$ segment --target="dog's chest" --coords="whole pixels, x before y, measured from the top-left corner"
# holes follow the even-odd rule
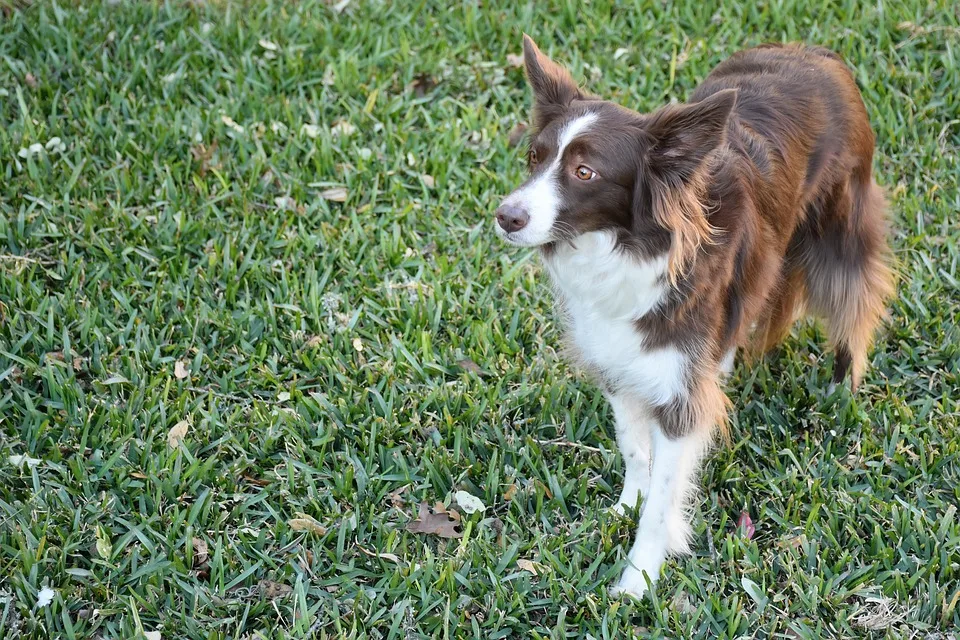
[[[667,402],[681,392],[686,361],[682,353],[673,347],[650,348],[647,337],[638,328],[636,320],[655,310],[667,293],[663,278],[666,268],[666,258],[642,262],[617,249],[612,235],[596,232],[576,238],[576,247],[560,247],[544,261],[561,298],[566,315],[568,337],[583,363],[600,374],[604,381],[615,390],[624,388],[656,404]]]

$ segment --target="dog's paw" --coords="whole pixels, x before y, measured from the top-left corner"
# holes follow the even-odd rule
[[[641,601],[647,593],[648,589],[648,582],[645,574],[635,569],[628,568],[621,577],[618,583],[609,589],[610,597],[617,598],[631,597]]]

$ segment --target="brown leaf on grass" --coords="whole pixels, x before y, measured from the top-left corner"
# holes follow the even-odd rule
[[[348,194],[346,188],[342,187],[336,187],[328,189],[321,192],[320,195],[323,199],[336,202],[345,202]]]
[[[263,597],[272,600],[287,596],[294,591],[292,587],[288,585],[268,580],[262,580],[258,583],[259,591]]]
[[[192,539],[193,555],[193,567],[199,567],[207,563],[209,559],[209,549],[207,543],[203,540],[194,536]]]
[[[463,534],[455,529],[460,524],[459,515],[455,510],[446,511],[441,503],[435,506],[434,513],[431,513],[429,505],[425,502],[420,502],[418,517],[407,525],[406,530],[412,533],[419,533],[437,535],[443,538],[460,538]]]
[[[199,176],[203,178],[210,168],[217,168],[220,164],[213,165],[211,162],[218,146],[218,141],[213,141],[209,147],[201,143],[191,147],[190,151],[194,161],[200,164],[198,171]]]
[[[183,441],[187,433],[189,426],[189,422],[186,420],[182,420],[173,426],[168,433],[168,446],[172,448],[177,448]]]
[[[503,495],[505,501],[511,501],[516,494],[518,489],[516,484],[512,483],[506,490]]]
[[[189,371],[186,364],[183,360],[177,360],[175,363],[174,372],[176,379],[181,380],[185,379],[189,377]]]
[[[306,348],[315,348],[323,344],[325,340],[322,336],[318,335],[314,335],[307,340],[305,344]]]
[[[422,98],[436,87],[438,83],[434,79],[434,78],[426,74],[419,74],[414,80],[411,85],[415,95],[418,98]]]
[[[53,351],[47,352],[44,356],[44,361],[51,361],[64,362],[65,360],[64,355],[62,351]]]
[[[306,531],[314,533],[321,536],[326,534],[328,530],[326,528],[313,518],[301,513],[299,518],[288,520],[288,526],[295,531]]]
[[[457,361],[457,365],[464,370],[478,375],[482,375],[484,373],[481,367],[471,359],[465,358]]]
[[[399,489],[387,495],[393,507],[398,508],[402,508],[404,504],[404,499],[403,501],[402,495],[409,487],[411,485],[402,485]]]
[[[524,58],[522,54],[507,54],[506,59],[508,66],[515,68],[521,68],[524,64]]]
[[[33,74],[28,72],[24,77],[25,82],[31,89],[35,89],[38,85],[37,79]]]
[[[524,123],[519,123],[511,130],[508,136],[508,148],[514,148],[521,144],[527,132],[527,125]]]
[[[258,478],[249,475],[245,475],[241,477],[246,481],[256,486],[263,487],[269,486],[271,483],[269,480]]]

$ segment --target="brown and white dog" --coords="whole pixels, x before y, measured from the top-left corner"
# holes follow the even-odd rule
[[[529,147],[529,178],[503,201],[496,213],[497,233],[510,244],[538,248],[554,284],[577,361],[595,375],[611,403],[625,469],[624,487],[615,509],[633,508],[643,496],[636,540],[615,593],[644,594],[668,555],[689,552],[690,532],[689,497],[698,467],[716,432],[725,429],[727,402],[722,386],[739,347],[769,348],[783,338],[802,309],[825,319],[835,354],[834,385],[850,374],[855,388],[864,371],[868,349],[892,288],[884,194],[871,177],[875,138],[852,74],[837,55],[823,48],[773,45],[741,51],[720,64],[694,92],[689,103],[668,106],[643,115],[587,94],[525,35],[523,57],[535,100]]]

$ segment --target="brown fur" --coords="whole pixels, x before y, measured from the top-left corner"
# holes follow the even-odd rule
[[[766,349],[780,341],[803,309],[825,319],[836,356],[834,380],[841,381],[849,370],[854,388],[863,376],[869,346],[893,288],[884,193],[872,180],[874,137],[852,74],[835,54],[816,47],[769,45],[736,53],[718,66],[694,92],[688,104],[669,106],[645,116],[594,98],[578,88],[565,70],[551,61],[526,38],[527,73],[537,99],[530,147],[549,155],[556,128],[566,119],[588,111],[597,114],[600,122],[566,151],[568,164],[588,162],[604,178],[595,184],[563,186],[566,208],[558,215],[556,241],[542,247],[549,254],[558,242],[576,242],[577,234],[604,229],[615,231],[622,249],[643,258],[669,253],[671,294],[658,310],[635,321],[651,348],[671,344],[683,349],[693,361],[686,397],[654,410],[665,433],[672,438],[722,423],[726,407],[717,373],[720,360],[729,349],[754,344]]]

